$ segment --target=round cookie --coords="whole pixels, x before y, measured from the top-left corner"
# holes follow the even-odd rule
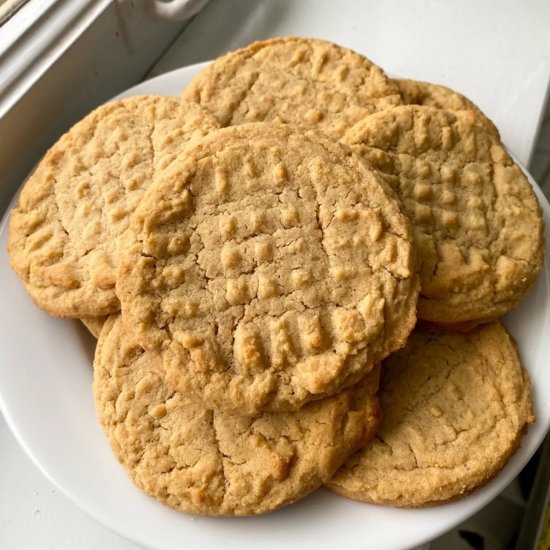
[[[345,130],[368,114],[401,103],[397,87],[389,80],[381,69],[363,56],[350,50],[322,40],[288,37],[257,42],[219,58],[203,70],[182,93],[182,97],[198,103],[213,113],[224,126],[236,125],[248,122],[271,121],[313,126],[337,139],[341,137]]]
[[[80,320],[92,335],[97,339],[98,339],[107,317],[90,317],[88,318],[84,318]]]
[[[412,222],[419,262],[421,289],[417,315],[422,320],[458,326],[490,321],[496,319],[518,304],[525,296],[536,279],[544,261],[543,224],[542,214],[530,183],[493,134],[477,124],[469,111],[453,112],[420,106],[402,106],[367,117],[347,132],[342,141],[369,162],[381,177],[394,188]]]
[[[413,331],[406,347],[388,358],[384,363],[379,396],[383,413],[383,420],[373,441],[350,458],[327,485],[330,490],[355,500],[401,507],[417,507],[434,505],[462,497],[494,477],[518,447],[526,426],[534,421],[528,376],[520,363],[514,342],[500,323],[494,322],[467,335],[441,334],[418,330]]]
[[[219,126],[213,117],[195,104],[168,97],[140,96],[108,103],[95,110],[72,128],[51,148],[23,187],[17,208],[12,211],[10,221],[9,250],[12,267],[22,279],[30,295],[38,305],[52,315],[80,318],[101,316],[121,309],[115,293],[115,270],[118,252],[118,238],[128,226],[128,219],[156,172],[169,163],[187,141]]]
[[[153,185],[134,214],[119,266],[117,285],[124,319],[145,349],[162,349],[166,380],[181,392],[197,394],[207,407],[251,414],[265,410],[295,410],[308,401],[331,395],[361,379],[379,360],[403,345],[415,322],[418,287],[409,223],[396,202],[366,166],[351,150],[317,132],[274,123],[252,123],[215,131],[186,149],[186,157],[174,162]]]
[[[165,504],[182,511],[206,515],[249,515],[265,513],[297,500],[327,481],[350,454],[363,445],[373,436],[380,417],[376,392],[378,385],[378,367],[360,384],[337,395],[308,405],[295,413],[268,413],[254,417],[231,415],[205,409],[196,401],[177,392],[157,374],[160,357],[156,352],[145,351],[125,335],[119,316],[110,316],[98,342],[94,367],[94,391],[98,416],[115,454],[139,487]]]
[[[440,85],[426,82],[404,79],[394,79],[393,83],[397,85],[404,104],[411,105],[420,105],[453,111],[457,111],[468,110],[472,111],[477,123],[485,127],[493,133],[496,139],[501,139],[498,130],[492,121],[469,99],[455,91],[447,87]]]

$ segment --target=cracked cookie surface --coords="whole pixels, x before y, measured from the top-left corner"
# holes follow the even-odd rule
[[[412,334],[406,347],[384,361],[379,395],[384,418],[373,441],[362,450],[352,456],[327,485],[330,490],[356,500],[402,507],[428,506],[459,498],[485,483],[498,473],[519,445],[521,436],[528,424],[534,422],[528,377],[519,360],[514,342],[500,323],[495,322],[466,335],[430,332],[416,329]]]
[[[347,133],[342,141],[369,162],[381,177],[393,187],[412,223],[419,263],[421,291],[418,307],[418,318],[442,324],[491,321],[501,316],[520,302],[532,286],[543,264],[544,256],[543,222],[541,210],[529,181],[496,138],[487,130],[479,126],[468,111],[452,112],[421,106],[400,106],[365,118]]]
[[[12,267],[22,279],[30,295],[38,305],[52,315],[71,317],[95,317],[118,311],[120,305],[115,293],[115,270],[118,252],[118,238],[127,228],[130,213],[134,210],[155,173],[169,163],[187,141],[219,126],[216,120],[197,105],[174,98],[155,96],[140,96],[104,104],[74,126],[54,144],[23,187],[17,208],[12,211],[10,219],[9,250]]]
[[[254,123],[216,130],[187,149],[186,156],[161,174],[135,212],[121,258],[117,281],[124,322],[133,327],[139,342],[147,349],[161,349],[164,358],[163,367],[167,380],[181,392],[197,394],[207,407],[251,414],[264,410],[294,410],[311,400],[331,395],[361,379],[373,365],[404,344],[415,322],[418,281],[415,274],[410,225],[385,186],[381,185],[364,163],[347,148],[318,132],[272,123]]]
[[[94,367],[94,392],[98,416],[116,456],[139,487],[165,504],[182,511],[206,515],[248,515],[264,513],[297,500],[327,481],[347,457],[371,438],[379,421],[380,413],[376,392],[378,385],[378,367],[357,385],[335,396],[309,404],[295,413],[267,413],[254,417],[231,415],[205,409],[196,401],[177,392],[159,376],[157,363],[163,361],[158,353],[144,350],[125,335],[119,316],[110,316],[98,342]]]
[[[476,122],[491,131],[497,139],[501,139],[499,133],[495,125],[471,100],[459,93],[445,86],[426,82],[404,79],[394,79],[392,82],[397,85],[403,101],[404,105],[419,105],[452,111],[458,111],[469,110],[473,112]]]
[[[397,87],[389,80],[381,69],[363,56],[350,50],[322,40],[289,37],[257,42],[219,58],[203,70],[182,93],[183,98],[196,102],[213,113],[224,126],[235,125],[247,122],[272,121],[312,126],[337,139],[341,137],[345,130],[368,114],[401,103]]]

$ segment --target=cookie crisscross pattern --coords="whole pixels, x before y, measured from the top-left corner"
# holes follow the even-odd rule
[[[239,410],[287,409],[334,392],[358,380],[377,361],[398,346],[413,324],[416,284],[408,223],[389,194],[356,157],[343,147],[315,133],[304,135],[296,129],[263,123],[222,130],[187,151],[188,158],[164,173],[138,210],[132,228],[132,239],[119,278],[124,317],[140,327],[139,340],[148,348],[165,347],[165,375],[175,387],[201,395],[208,405]]]
[[[348,128],[368,114],[384,108],[401,104],[398,89],[386,76],[380,68],[364,57],[348,49],[320,40],[288,37],[258,42],[219,58],[206,68],[184,91],[182,97],[198,103],[213,113],[224,126],[259,121],[293,123],[314,127],[322,130],[332,137],[339,138]]]
[[[452,111],[461,111],[468,110],[472,112],[476,123],[487,128],[494,135],[496,139],[500,139],[498,130],[494,124],[471,100],[459,93],[442,85],[425,82],[403,79],[394,79],[392,82],[397,85],[403,101],[404,105],[420,105]]]
[[[48,152],[23,188],[18,206],[11,214],[9,247],[11,263],[37,304],[51,314],[76,318],[100,316],[120,310],[120,305],[114,289],[118,249],[118,237],[127,229],[130,217],[156,172],[171,162],[187,141],[219,126],[216,120],[197,105],[174,98],[155,96],[140,96],[108,103],[98,108],[69,130]]]
[[[362,451],[353,456],[328,484],[329,488],[340,494],[363,501],[409,507],[433,505],[461,497],[488,481],[500,470],[517,448],[526,426],[534,421],[528,376],[520,363],[514,343],[500,322],[495,322],[466,335],[415,330],[411,335],[406,347],[389,357],[384,363],[380,395],[384,417],[374,440]]]
[[[500,316],[519,303],[534,282],[543,262],[543,225],[541,211],[528,180],[490,132],[479,126],[468,111],[454,113],[429,107],[401,106],[366,118],[347,133],[343,140],[371,164],[400,197],[402,205],[412,222],[419,259],[421,290],[418,313],[421,319],[443,323],[490,320]]]
[[[299,499],[326,481],[350,454],[372,436],[380,416],[376,392],[378,385],[378,372],[373,370],[360,385],[333,397],[310,404],[295,413],[267,413],[254,417],[227,414],[203,408],[200,402],[178,392],[160,376],[157,363],[162,361],[158,353],[142,350],[125,331],[119,316],[110,316],[98,343],[94,367],[94,393],[98,415],[115,454],[138,486],[161,501],[179,510],[205,515],[247,515],[264,513]]]

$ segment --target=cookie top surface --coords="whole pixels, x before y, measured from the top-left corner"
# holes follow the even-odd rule
[[[439,323],[495,320],[518,304],[531,287],[543,264],[544,252],[542,212],[527,178],[491,133],[477,124],[469,112],[452,112],[421,106],[402,106],[368,116],[344,136],[343,141],[370,163],[395,190],[412,223],[420,266],[421,290],[418,311],[418,318]]]
[[[519,445],[520,438],[527,425],[533,421],[529,380],[520,363],[514,342],[500,323],[496,322],[465,335],[414,330],[406,347],[388,358],[383,365],[380,393],[383,419],[376,436],[370,444],[350,458],[328,485],[331,490],[354,499],[395,506],[415,507],[432,505],[461,497],[492,478],[503,466]]]
[[[203,70],[183,92],[182,97],[198,103],[213,113],[224,126],[240,124],[246,122],[273,121],[313,126],[336,138],[341,137],[346,129],[369,113],[401,103],[397,87],[389,80],[381,69],[363,56],[345,48],[320,40],[288,37],[257,42],[219,58]]]
[[[420,105],[453,111],[469,110],[473,112],[474,117],[477,123],[485,127],[492,132],[497,139],[500,139],[498,130],[494,124],[471,100],[459,93],[449,88],[442,85],[419,81],[404,79],[394,79],[393,83],[397,85],[404,104],[409,105]]]
[[[98,342],[94,367],[94,391],[98,416],[115,454],[139,487],[165,504],[182,511],[206,515],[248,515],[264,513],[299,499],[329,479],[350,453],[365,444],[375,431],[380,415],[376,392],[378,385],[378,369],[374,370],[358,385],[332,397],[309,404],[296,413],[267,413],[254,417],[231,415],[205,409],[197,402],[177,392],[158,375],[158,363],[162,360],[157,353],[144,350],[125,337],[119,316],[110,316]]]
[[[185,159],[173,163],[156,181],[135,212],[120,264],[117,285],[125,321],[135,328],[139,342],[148,349],[163,349],[166,380],[181,391],[198,394],[206,406],[251,414],[263,410],[293,410],[308,401],[330,395],[362,378],[374,364],[404,343],[415,322],[418,285],[414,267],[410,225],[385,186],[378,181],[364,163],[347,148],[317,132],[273,123],[253,123],[214,131],[187,149]]]
[[[23,187],[17,208],[11,212],[9,243],[10,261],[37,305],[52,315],[74,317],[100,316],[121,309],[114,289],[118,238],[128,226],[128,219],[152,179],[154,172],[168,164],[187,141],[219,126],[212,116],[195,104],[168,97],[140,96],[108,103],[98,108],[73,127],[51,148]]]

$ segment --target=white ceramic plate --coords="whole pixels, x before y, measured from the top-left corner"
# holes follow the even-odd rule
[[[457,502],[429,509],[401,510],[357,503],[320,490],[294,505],[261,517],[220,519],[197,517],[176,512],[156,502],[135,487],[115,459],[96,419],[91,388],[94,341],[78,322],[51,318],[35,306],[10,268],[6,251],[7,223],[4,218],[0,230],[0,407],[11,429],[21,445],[40,470],[79,506],[95,519],[125,537],[148,548],[163,550],[187,548],[216,549],[331,549],[343,547],[347,550],[374,548],[378,550],[409,548],[433,539],[473,514],[497,495],[521,470],[544,438],[550,425],[550,273],[548,261],[531,295],[504,321],[518,342],[520,353],[532,379],[537,422],[523,439],[521,447],[502,472],[484,488]],[[150,93],[176,95],[200,69],[200,64],[172,72],[143,83],[125,92],[122,96]],[[550,243],[550,207],[538,188],[534,185],[546,218],[546,242]]]

